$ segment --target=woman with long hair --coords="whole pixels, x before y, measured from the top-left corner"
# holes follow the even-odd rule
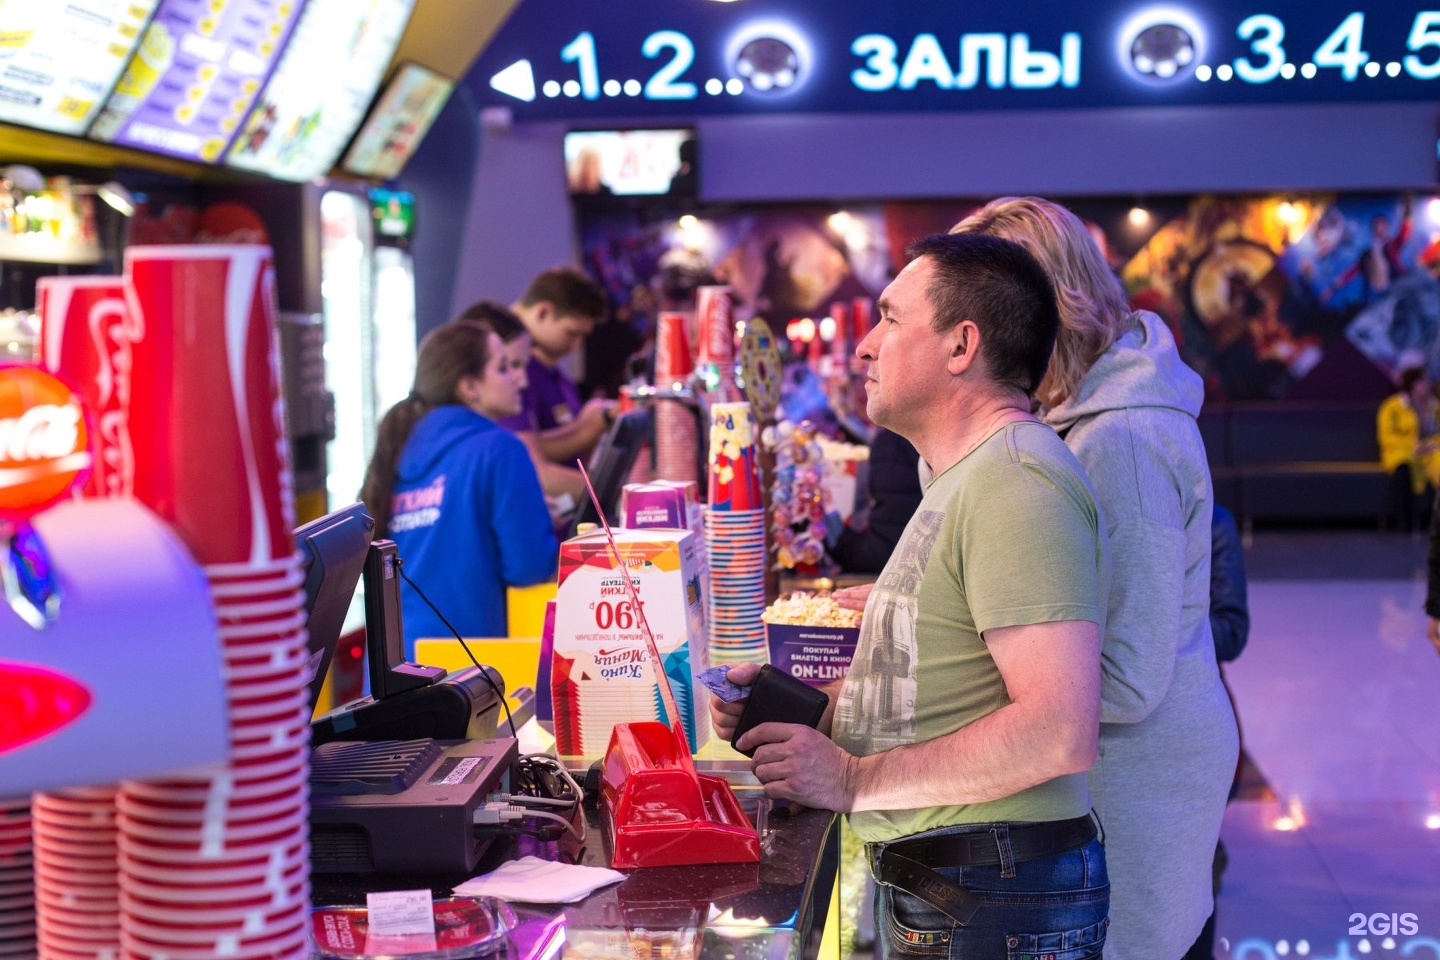
[[[392,407],[379,424],[377,443],[360,496],[377,523],[376,536],[395,540],[407,575],[439,609],[435,611],[407,584],[401,590],[407,656],[413,658],[416,638],[451,636],[446,619],[464,636],[504,637],[506,629],[506,587],[536,584],[554,575],[559,547],[530,457],[520,440],[494,422],[519,410],[524,371],[487,324],[457,321],[432,330],[420,342],[414,386],[409,397]]]
[[[1052,276],[1062,325],[1049,367],[1037,391],[1042,417],[1056,430],[1088,473],[1105,519],[1113,561],[1102,653],[1103,677],[1099,754],[1089,777],[1093,801],[1102,823],[1111,888],[1110,926],[1104,951],[1107,960],[1177,960],[1187,953],[1213,913],[1212,861],[1239,748],[1235,718],[1220,679],[1209,619],[1212,490],[1206,455],[1195,420],[1203,399],[1202,378],[1183,363],[1170,332],[1158,315],[1129,309],[1123,290],[1080,218],[1061,206],[1039,198],[1002,198],[957,224],[951,231],[987,233],[1021,244]]]

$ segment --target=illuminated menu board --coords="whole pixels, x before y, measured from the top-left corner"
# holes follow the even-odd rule
[[[257,96],[267,74],[295,24],[305,0],[162,0],[118,85],[88,133],[92,138],[193,160],[218,162]]]
[[[0,121],[71,135],[83,134],[133,52],[157,1],[153,0],[0,0]]]
[[[444,105],[453,87],[453,81],[417,64],[405,64],[396,73],[347,152],[342,167],[346,172],[365,177],[392,178],[398,175]]]
[[[357,127],[404,32],[414,0],[309,0],[275,69],[226,156],[227,165],[292,181],[308,181],[329,171]]]

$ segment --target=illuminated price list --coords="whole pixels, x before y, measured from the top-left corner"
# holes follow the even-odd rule
[[[1440,78],[1440,11],[1422,11],[1417,13],[1405,42],[1407,53],[1384,62],[1372,58],[1365,45],[1365,14],[1358,11],[1346,15],[1304,62],[1297,65],[1287,52],[1285,23],[1271,14],[1256,14],[1243,19],[1236,29],[1236,36],[1249,44],[1249,53],[1213,67],[1203,64],[1196,67],[1195,77],[1202,82],[1215,78],[1223,82],[1233,78],[1252,84],[1263,84],[1277,79],[1314,79],[1322,69],[1335,69],[1344,81],[1357,81],[1362,74],[1372,79],[1383,73],[1392,78],[1405,74],[1420,81]]]

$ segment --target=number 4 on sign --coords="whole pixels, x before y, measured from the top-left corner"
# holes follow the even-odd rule
[[[1319,67],[1335,67],[1340,69],[1343,79],[1353,82],[1358,76],[1359,72],[1369,60],[1369,54],[1361,48],[1364,17],[1363,12],[1353,12],[1347,16],[1314,53],[1313,62]]]

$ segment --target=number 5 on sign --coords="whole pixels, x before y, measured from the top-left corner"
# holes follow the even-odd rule
[[[1412,51],[1420,51],[1429,46],[1440,47],[1440,11],[1423,11],[1417,14],[1406,45]],[[1424,63],[1418,55],[1413,53],[1403,57],[1403,67],[1413,78],[1424,80],[1428,80],[1440,77],[1440,56],[1432,63]]]

